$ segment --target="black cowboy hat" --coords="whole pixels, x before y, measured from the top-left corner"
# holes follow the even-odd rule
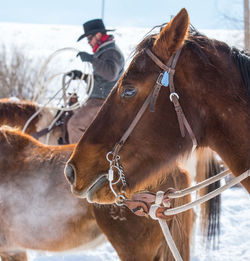
[[[109,30],[105,28],[104,24],[102,19],[93,19],[83,24],[83,26],[84,34],[79,37],[77,41],[79,41],[85,37],[89,35],[93,35],[99,32],[115,31],[113,30]]]

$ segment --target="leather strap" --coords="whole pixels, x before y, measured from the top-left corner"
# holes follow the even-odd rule
[[[144,102],[142,106],[138,112],[130,125],[119,141],[115,146],[113,150],[113,158],[115,158],[118,153],[123,145],[126,141],[129,136],[130,136],[131,132],[132,132],[139,121],[150,103],[153,92],[154,94],[155,87],[148,96]]]
[[[31,136],[36,139],[39,139],[40,137],[45,135],[50,132],[53,128],[49,129],[50,128],[45,128],[41,130],[32,134]]]
[[[157,196],[155,193],[147,192],[142,192],[144,193],[140,193],[134,194],[131,200],[126,199],[123,204],[126,205],[135,215],[142,216],[148,216],[151,208],[157,201]],[[171,199],[167,195],[175,189],[169,188],[166,192],[162,192],[162,197],[161,199],[162,205],[159,201],[160,206],[158,205],[156,212],[156,217],[164,219],[168,221],[172,219],[174,217],[172,216],[168,216],[164,215],[164,211],[165,211],[170,208],[170,203]]]
[[[175,73],[175,68],[182,49],[183,48],[179,48],[175,55],[172,55],[167,64],[166,66],[155,54],[153,54],[151,50],[147,49],[146,48],[146,52],[149,56],[159,67],[165,71],[168,71],[169,75],[169,81],[170,99],[172,103],[173,101],[174,107],[176,112],[180,130],[182,138],[183,137],[185,137],[185,129],[186,129],[193,142],[193,146],[196,147],[197,145],[197,141],[193,131],[185,116],[181,106],[179,102],[179,97],[175,90],[174,82],[173,78]],[[157,97],[158,96],[154,97],[154,104],[156,101]],[[159,94],[159,90],[157,94],[158,95]]]
[[[150,49],[146,49],[145,51],[150,58],[162,69],[165,71],[169,71],[170,69],[171,68],[167,65],[165,65],[155,54],[154,55]]]
[[[152,92],[152,96],[150,104],[150,111],[153,112],[155,111],[155,106],[160,90],[162,85],[161,85],[157,82],[156,82],[153,93]]]

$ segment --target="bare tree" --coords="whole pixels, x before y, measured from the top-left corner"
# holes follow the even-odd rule
[[[17,48],[12,46],[11,50],[7,50],[5,46],[2,46],[0,53],[0,98],[7,97],[16,97],[20,99],[27,99],[31,100],[33,97],[35,92],[34,88],[34,84],[37,78],[38,74],[38,69],[41,67],[35,66],[34,61],[33,61],[24,55],[24,53]]]

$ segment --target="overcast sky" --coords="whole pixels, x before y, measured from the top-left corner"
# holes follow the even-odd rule
[[[191,23],[198,29],[235,29],[239,29],[242,25],[230,23],[224,19],[224,14],[242,20],[243,15],[243,0],[7,0],[1,0],[0,15],[0,22],[36,23],[41,24],[69,24],[80,25],[87,20],[95,18],[101,18],[102,14],[102,4],[104,1],[104,19],[106,27],[127,26],[134,26],[151,28],[156,25],[169,21],[171,15],[175,15],[184,6],[189,12]]]

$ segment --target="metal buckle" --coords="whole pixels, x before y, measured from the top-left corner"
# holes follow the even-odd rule
[[[161,81],[162,81],[163,76],[163,72],[161,72],[158,76],[157,81],[156,79],[156,83],[159,85],[162,85]]]
[[[179,97],[177,93],[175,92],[173,93],[171,93],[169,97],[171,102],[173,102],[172,97],[175,96],[176,96],[177,99],[179,99]]]

